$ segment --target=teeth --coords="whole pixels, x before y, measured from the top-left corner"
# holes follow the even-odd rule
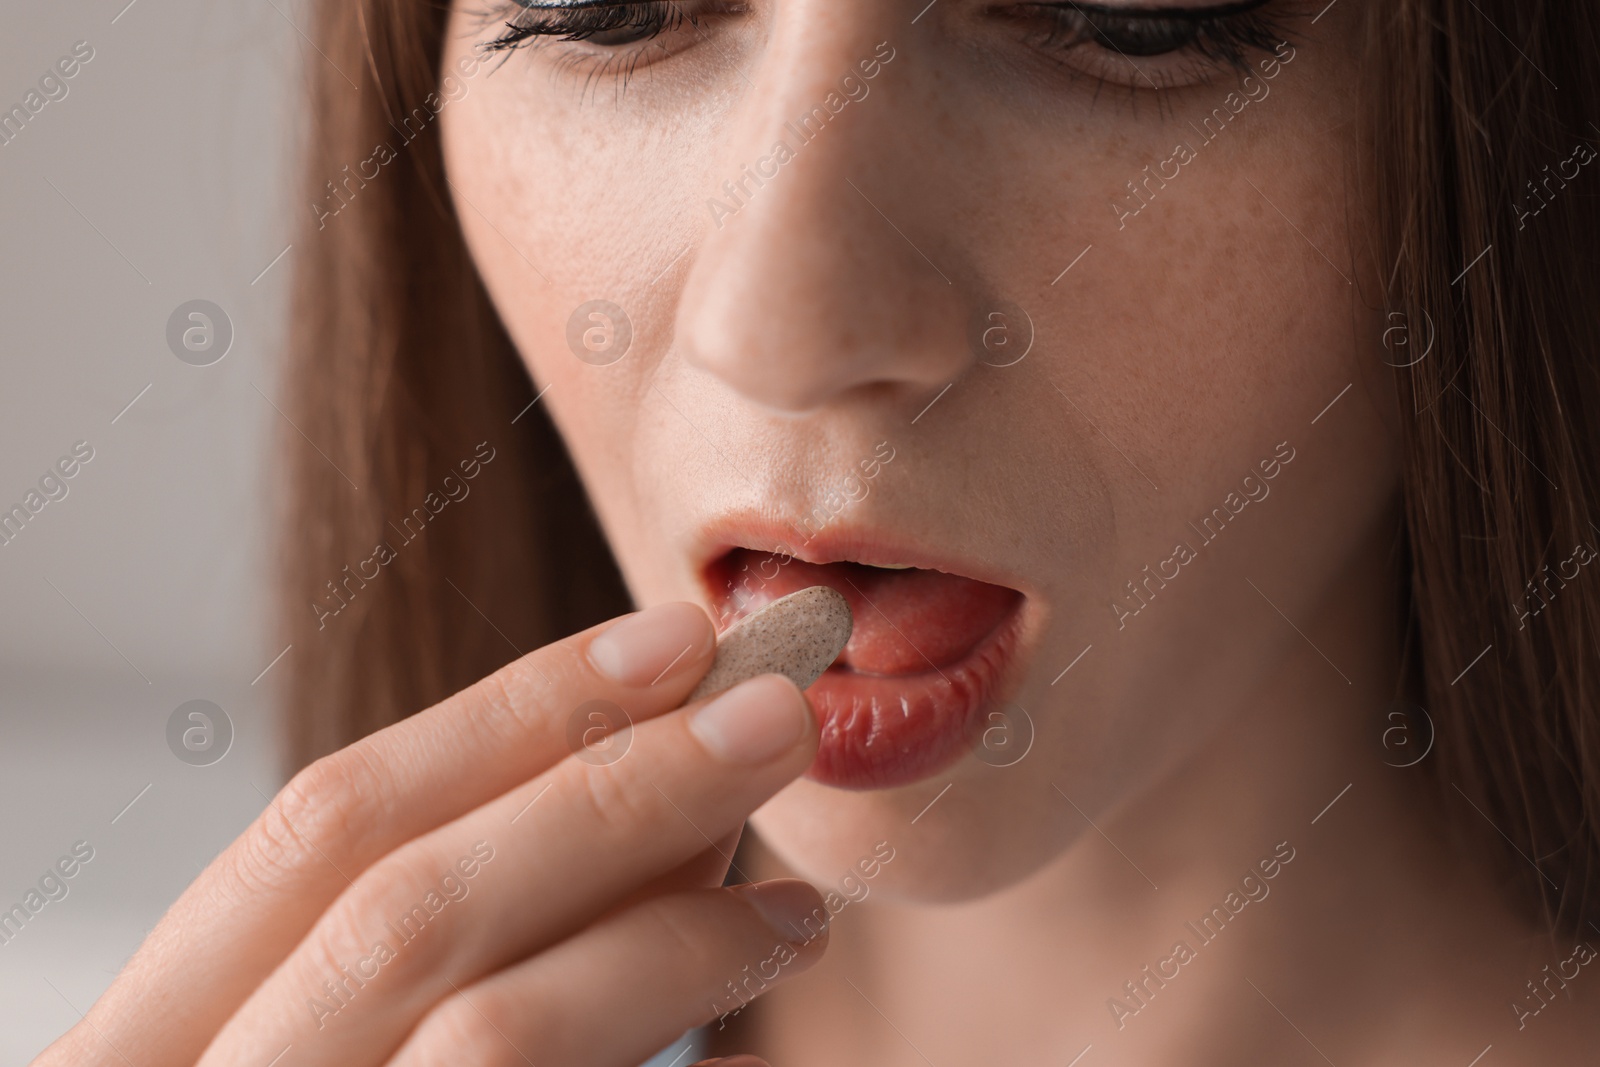
[[[900,570],[915,569],[913,565],[897,564],[881,564],[877,566],[881,569]]]

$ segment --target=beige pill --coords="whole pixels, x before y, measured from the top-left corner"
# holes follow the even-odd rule
[[[695,701],[762,674],[777,673],[788,677],[802,690],[817,680],[835,660],[850,638],[853,622],[849,604],[843,596],[827,586],[813,586],[777,599],[729,629],[720,637],[713,665],[688,699]]]

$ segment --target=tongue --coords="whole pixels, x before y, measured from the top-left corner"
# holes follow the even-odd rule
[[[723,608],[742,616],[782,596],[817,584],[833,588],[849,601],[854,620],[852,636],[836,663],[863,673],[887,675],[913,674],[944,667],[963,659],[1009,615],[1022,595],[1018,591],[932,570],[916,569],[894,570],[853,563],[813,564],[738,548],[719,561],[717,580]]]

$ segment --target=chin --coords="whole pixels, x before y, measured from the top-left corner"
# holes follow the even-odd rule
[[[873,792],[839,790],[807,778],[794,782],[751,816],[750,827],[786,867],[823,890],[839,885],[885,842],[895,855],[870,880],[871,895],[880,902],[906,904],[955,904],[987,897],[1019,883],[1060,856],[1081,836],[1082,820],[1073,825],[1067,805],[1047,803],[1050,786],[1045,782],[1032,803],[1011,788],[995,789],[996,784],[1021,785],[1014,768],[994,768],[969,757],[938,782],[925,782],[916,788]],[[929,807],[947,780],[953,785]]]

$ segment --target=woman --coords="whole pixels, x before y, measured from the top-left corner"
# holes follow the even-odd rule
[[[1596,398],[1598,26],[1590,6],[1486,0],[1135,2],[680,0],[672,3],[357,1],[318,4],[307,218],[299,256],[286,574],[294,764],[309,764],[186,893],[88,1017],[40,1063],[635,1065],[695,1026],[699,1053],[799,1064],[1585,1063],[1600,1040],[1597,721]],[[773,675],[685,707],[722,627],[775,596],[819,583],[851,600],[856,634],[808,699]]]

